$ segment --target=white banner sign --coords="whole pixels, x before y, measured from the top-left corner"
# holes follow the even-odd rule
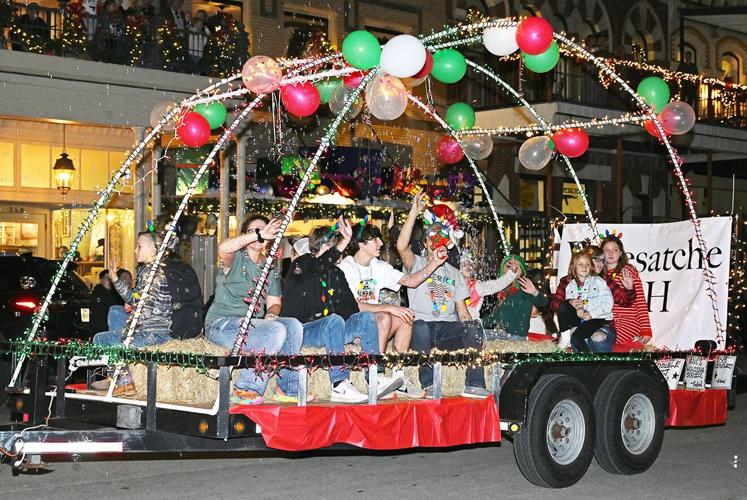
[[[731,218],[727,217],[700,218],[701,229],[707,246],[706,255],[700,250],[691,221],[661,224],[598,224],[599,232],[622,233],[622,240],[630,264],[634,266],[640,274],[649,309],[653,335],[653,344],[660,348],[687,350],[693,348],[696,341],[706,339],[719,341],[719,348],[724,348],[724,338],[718,339],[711,299],[708,295],[702,267],[707,266],[715,276],[718,314],[722,325],[726,327],[731,233]],[[558,260],[558,278],[567,274],[573,246],[593,236],[588,224],[568,224],[564,226]]]
[[[711,384],[711,388],[727,389],[731,389],[732,383],[732,379],[736,363],[736,356],[731,355],[719,355],[714,362],[714,368],[712,373]]]
[[[656,363],[667,383],[670,390],[674,390],[677,389],[679,381],[681,377],[685,363],[685,360],[681,358],[671,358],[669,359],[661,359],[656,361]]]

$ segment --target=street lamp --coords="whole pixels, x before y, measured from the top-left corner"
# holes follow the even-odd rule
[[[66,152],[65,143],[65,126],[63,123],[63,149],[59,159],[57,159],[53,168],[53,173],[57,189],[61,192],[63,196],[67,194],[71,188],[73,176],[75,168],[73,163]]]

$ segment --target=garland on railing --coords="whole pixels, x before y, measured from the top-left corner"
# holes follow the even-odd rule
[[[61,45],[64,54],[74,54],[79,56],[87,53],[88,43],[88,39],[86,22],[87,14],[83,7],[82,2],[73,2],[66,4],[61,37]]]
[[[128,42],[129,48],[129,64],[133,66],[141,65],[146,39],[146,28],[149,22],[149,18],[144,15],[132,15],[127,18],[127,23],[125,29],[124,35]]]
[[[176,65],[184,64],[186,57],[186,53],[185,40],[183,34],[177,30],[176,24],[172,21],[166,20],[161,26],[157,28],[157,40],[163,61],[163,69],[171,69]]]

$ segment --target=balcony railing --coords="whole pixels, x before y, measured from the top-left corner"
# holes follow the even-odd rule
[[[27,5],[13,4],[12,12],[0,16],[0,48],[66,57],[171,71],[216,76],[224,76],[238,71],[248,57],[248,37],[242,26],[227,14],[214,26],[211,33],[189,29],[177,29],[175,24],[159,16],[129,15],[88,14],[78,8],[79,4],[68,4],[59,9],[39,8],[37,22],[26,15],[28,11]]]
[[[633,104],[627,94],[622,92],[614,82],[606,88],[593,68],[569,59],[561,59],[553,71],[545,74],[537,74],[525,69],[521,72],[518,61],[508,61],[495,64],[487,63],[504,81],[516,89],[520,90],[529,103],[553,102],[560,101],[613,110],[628,111],[633,110]],[[726,89],[721,86],[694,83],[687,89],[688,82],[683,82],[684,89],[676,84],[670,84],[671,94],[691,103],[699,121],[747,129],[747,96],[744,92]],[[476,109],[488,109],[515,106],[516,100],[487,78],[475,75],[462,85],[454,87],[454,99],[472,103]],[[635,89],[641,80],[650,75],[631,68],[622,68],[618,74]],[[479,62],[479,56],[470,56]]]

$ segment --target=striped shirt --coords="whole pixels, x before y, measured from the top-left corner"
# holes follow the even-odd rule
[[[170,336],[170,331],[172,311],[172,301],[165,272],[165,264],[161,263],[156,273],[138,322],[135,328],[134,334],[147,334],[152,332],[165,333]],[[138,268],[135,286],[134,290],[130,288],[121,280],[113,281],[114,287],[125,302],[135,308],[140,299],[148,275],[154,263],[149,263]],[[135,314],[128,314],[127,329]]]
[[[616,332],[616,344],[623,344],[632,342],[634,337],[638,336],[645,337],[651,337],[652,333],[647,304],[639,274],[632,265],[628,264],[622,268],[627,269],[633,274],[635,296],[633,302],[629,304],[630,293],[624,295],[620,290],[624,290],[621,273],[607,273],[606,280],[608,285],[613,292],[615,303],[613,308],[614,324]],[[619,300],[625,296],[627,300]]]

